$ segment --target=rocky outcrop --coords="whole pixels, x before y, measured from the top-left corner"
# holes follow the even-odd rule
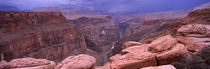
[[[191,12],[190,14],[183,19],[177,22],[172,24],[169,29],[169,32],[177,38],[179,42],[184,44],[187,48],[189,52],[189,54],[192,54],[197,53],[203,48],[209,45],[210,45],[209,33],[210,27],[209,23],[210,9],[202,9],[204,10],[199,10]]]
[[[72,20],[69,22],[73,23],[78,26],[83,34],[84,34],[86,43],[87,44],[87,48],[88,48],[98,53],[99,55],[104,56],[104,58],[100,60],[108,61],[104,59],[108,59],[107,55],[109,55],[109,53],[111,53],[110,49],[112,48],[111,44],[113,43],[111,42],[117,41],[120,37],[119,30],[117,26],[116,26],[114,22],[111,18],[112,17],[107,16],[103,18],[93,18],[83,17],[76,20]]]
[[[15,59],[9,62],[4,62],[4,64],[1,63],[0,65],[1,69],[54,69],[55,65],[56,65],[55,62],[43,59],[39,59],[29,58],[23,58],[21,59]]]
[[[174,66],[170,65],[162,65],[162,66],[150,67],[140,68],[143,69],[176,69]]]
[[[115,54],[119,53],[122,49],[123,43],[127,41],[141,41],[143,44],[144,40],[145,40],[153,38],[155,38],[166,35],[165,33],[167,28],[169,27],[170,23],[177,21],[179,19],[169,19],[163,20],[165,19],[161,19],[159,20],[146,20],[142,23],[138,24],[140,23],[130,23],[129,27],[126,30],[123,38],[120,39],[115,45],[114,49],[112,50],[113,54]]]
[[[163,37],[161,37],[154,40],[151,43],[147,44],[135,45],[124,49],[121,52],[121,53],[111,57],[109,60],[110,60],[107,65],[109,66],[104,66],[105,69],[109,69],[106,67],[110,67],[110,69],[136,69],[144,67],[153,66],[169,64],[173,62],[178,61],[183,58],[187,51],[184,45],[177,42],[177,40],[169,35]],[[135,43],[137,44],[137,42]],[[140,44],[139,42],[138,44]]]
[[[40,58],[45,59],[56,61],[59,61],[63,59],[68,56],[83,53],[85,53],[87,48],[85,42],[84,37],[79,31],[79,29],[72,24],[69,23],[61,13],[51,12],[0,12],[0,19],[1,17],[0,24],[0,49],[1,59],[10,60],[17,58],[28,57]]]
[[[96,61],[94,57],[87,55],[82,54],[75,56],[71,56],[65,59],[54,68],[56,69],[94,69],[94,65],[96,64]]]
[[[126,48],[134,46],[138,46],[143,45],[141,43],[132,41],[128,41],[124,43],[122,49],[126,49]]]

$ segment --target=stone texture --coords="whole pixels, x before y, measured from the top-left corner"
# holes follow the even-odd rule
[[[149,51],[153,52],[154,53],[162,52],[165,51],[169,50],[174,46],[176,46],[174,45],[178,42],[177,41],[174,37],[173,39],[170,35],[166,35],[168,36],[161,37],[151,42],[153,43],[147,45],[149,45]]]
[[[96,64],[96,61],[94,57],[87,55],[82,54],[75,56],[71,56],[65,59],[54,68],[56,69],[93,69],[95,64]]]
[[[124,43],[122,49],[125,49],[132,46],[140,46],[141,44],[142,43],[132,41],[128,41]]]
[[[170,65],[162,65],[162,66],[150,67],[140,68],[143,69],[176,69],[174,66]]]
[[[54,69],[55,65],[56,66],[55,62],[43,59],[39,59],[29,58],[24,58],[20,59],[15,59],[11,61],[6,64],[6,67],[2,68],[5,69],[3,68],[14,69]]]
[[[174,45],[174,47],[170,50],[157,55],[156,56],[158,61],[158,65],[170,64],[171,63],[178,61],[184,57],[187,53],[186,47],[184,45],[177,43],[179,44]]]
[[[167,36],[160,37],[154,40],[150,43],[148,44],[141,44],[140,46],[136,46],[136,45],[126,48],[121,51],[121,53],[111,57],[109,63],[110,68],[113,69],[136,69],[144,67],[153,66],[169,64],[174,62],[178,61],[183,58],[187,51],[185,46],[184,45],[177,42],[177,40],[169,35],[165,35]],[[101,68],[103,68],[102,66]]]
[[[0,24],[0,54],[3,54],[4,59],[8,61],[17,58],[26,57],[30,57],[47,59],[55,61],[59,61],[63,60],[66,56],[78,54],[86,52],[86,46],[85,42],[84,37],[79,31],[79,29],[72,24],[69,23],[61,13],[53,12],[0,12],[0,19],[1,17]]]
[[[209,45],[210,44],[209,40],[210,41],[208,34],[210,33],[210,28],[209,23],[210,13],[209,11],[210,9],[204,9],[200,10],[197,10],[192,12],[187,16],[183,19],[177,22],[172,24],[169,29],[170,33],[171,34],[177,38],[178,42],[182,43],[183,44],[187,47],[188,53],[190,55],[197,53],[205,47]]]

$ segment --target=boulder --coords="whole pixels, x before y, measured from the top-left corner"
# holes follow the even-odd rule
[[[180,60],[187,54],[186,49],[187,48],[183,45],[178,43],[170,50],[156,55],[156,56],[158,63],[156,64],[160,65],[169,64],[173,62],[179,61]]]
[[[1,60],[0,63],[0,69],[8,69],[9,68],[8,63],[7,61]]]
[[[161,37],[151,42],[153,43],[149,44],[148,43],[149,49],[148,50],[154,53],[156,53],[170,50],[175,44],[176,46],[177,40],[176,39],[169,35],[168,35]]]
[[[140,69],[176,69],[174,66],[170,65],[163,65],[161,66],[148,67],[142,68]]]
[[[132,46],[140,46],[141,44],[142,43],[132,41],[128,41],[124,43],[122,49],[125,49]]]
[[[43,59],[39,59],[29,58],[23,58],[21,59],[14,59],[11,61],[7,63],[5,62],[2,64],[1,62],[0,66],[1,68],[4,69],[4,68],[15,69],[54,69],[55,65],[56,66],[55,62]],[[2,65],[4,65],[4,67],[1,67]]]
[[[66,59],[65,59],[54,68],[57,69],[93,69],[95,64],[96,64],[96,59],[94,57],[87,55],[83,54],[79,54],[81,55],[67,57]]]

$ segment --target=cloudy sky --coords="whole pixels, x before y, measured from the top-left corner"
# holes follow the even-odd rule
[[[94,9],[97,10],[109,12],[131,12],[129,13],[138,12],[143,12],[141,13],[148,12],[166,11],[171,10],[188,9],[192,8],[199,5],[203,4],[207,2],[210,2],[210,0],[0,0],[0,6],[4,6],[6,5],[13,6],[17,7],[21,9],[31,9],[37,7],[44,7],[55,6],[67,8],[80,7],[89,7]]]

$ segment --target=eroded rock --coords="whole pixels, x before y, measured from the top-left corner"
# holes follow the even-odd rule
[[[54,68],[56,69],[93,69],[95,64],[96,64],[96,59],[94,57],[87,55],[82,54],[75,56],[71,56],[65,59]]]
[[[161,65],[163,66],[158,66],[154,67],[156,66],[152,67],[148,67],[142,68],[140,69],[176,69],[174,66],[170,65]]]

